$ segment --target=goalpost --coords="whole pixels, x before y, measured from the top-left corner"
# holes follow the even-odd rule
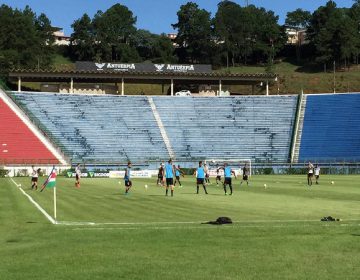
[[[237,176],[242,176],[243,170],[242,170],[246,163],[249,168],[250,173],[250,177],[252,173],[252,168],[251,159],[232,159],[228,160],[222,159],[209,159],[211,160],[206,160],[205,162],[209,167],[209,173],[211,177],[216,177],[217,175],[217,169],[220,167],[224,166],[224,163],[227,163],[235,172]],[[220,175],[223,176],[223,172],[224,171],[220,170]]]

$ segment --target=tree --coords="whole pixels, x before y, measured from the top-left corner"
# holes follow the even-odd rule
[[[177,59],[174,55],[175,48],[174,47],[173,42],[165,35],[167,34],[163,34],[156,36],[153,47],[153,62],[160,63],[173,63],[177,61]]]
[[[140,56],[143,61],[149,60],[153,62],[160,63],[167,63],[175,61],[174,54],[174,47],[171,40],[164,34],[158,35],[142,29],[138,29],[132,41],[133,44],[136,48]]]
[[[133,44],[136,48],[139,54],[143,60],[149,60],[154,57],[154,47],[156,39],[156,35],[148,31],[143,29],[138,29],[140,30],[137,30],[132,41]]]
[[[292,12],[288,12],[286,17],[285,24],[290,27],[294,28],[298,30],[301,29],[306,28],[309,26],[311,18],[311,13],[302,9],[299,8]]]
[[[357,48],[355,57],[356,59],[356,63],[359,64],[360,45],[360,0],[355,0],[353,6],[350,8],[349,13],[350,18],[352,19],[355,25],[355,29],[357,26],[358,31],[356,36],[355,36],[357,39]]]
[[[200,9],[196,3],[190,2],[181,6],[179,11],[177,12],[178,20],[177,24],[172,24],[173,28],[178,30],[178,35],[175,42],[179,45],[179,50],[178,54],[181,55],[180,60],[185,62],[198,63],[206,63],[210,61],[212,45],[211,14],[204,9]]]
[[[215,16],[214,21],[215,32],[219,47],[225,51],[228,65],[230,56],[233,67],[237,61],[246,64],[251,59],[256,62],[265,59],[271,64],[276,53],[283,47],[285,40],[285,36],[284,32],[278,23],[278,18],[272,11],[268,11],[263,8],[258,8],[253,5],[243,7],[231,1],[222,1],[218,6],[218,10]]]
[[[41,13],[35,20],[35,26],[39,39],[39,44],[37,53],[36,53],[38,61],[38,67],[51,65],[54,52],[54,45],[55,39],[53,34],[55,30],[51,25],[50,21],[45,14]]]
[[[53,32],[50,20],[43,14],[37,17],[35,13],[27,6],[24,10],[13,9],[5,5],[0,5],[0,68],[3,73],[14,67],[21,68],[44,68],[50,66],[54,51],[52,44],[54,40],[52,32]]]
[[[337,61],[339,66],[342,62],[347,63],[351,57],[358,54],[359,39],[358,28],[355,21],[351,17],[348,9],[337,8],[335,1],[328,1],[325,6],[322,6],[317,9],[312,16],[308,30],[308,36],[316,50],[316,61],[324,64],[324,68],[326,71],[326,65]]]
[[[130,59],[138,60],[139,56],[131,43],[136,31],[135,25],[137,18],[133,16],[133,14],[127,7],[120,4],[115,4],[105,12],[98,11],[93,20],[93,25],[97,49],[96,52],[101,53],[102,59],[116,61],[122,61]],[[126,54],[126,59],[122,56]]]
[[[78,60],[90,60],[94,59],[95,54],[94,43],[95,45],[94,31],[92,21],[88,15],[84,14],[80,19],[74,21],[74,22],[71,26],[74,31],[71,35],[70,41],[71,43],[70,47],[72,55]]]
[[[218,45],[219,49],[225,54],[226,58],[226,66],[229,67],[229,61],[231,58],[232,66],[235,66],[235,59],[238,53],[239,49],[236,45],[236,41],[238,41],[239,34],[241,27],[241,20],[240,22],[241,14],[241,9],[240,5],[230,1],[223,1],[218,4],[218,9],[214,19],[214,27]]]

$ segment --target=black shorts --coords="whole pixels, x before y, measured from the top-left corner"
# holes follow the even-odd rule
[[[319,179],[319,175],[315,175],[315,178],[318,179]]]
[[[80,180],[80,177],[77,173],[76,175],[76,179],[77,181]]]
[[[197,178],[197,184],[204,184],[204,178]]]
[[[32,177],[31,180],[31,182],[38,182],[38,178],[36,177]]]
[[[163,175],[159,174],[158,173],[158,178],[162,180],[163,179]]]
[[[209,178],[209,174],[206,174],[205,177],[208,178]]]
[[[131,187],[132,186],[132,182],[129,180],[125,180],[125,186],[127,187]]]
[[[173,184],[173,178],[166,178],[166,186],[172,186]]]
[[[176,180],[179,181],[180,181],[180,176],[176,176]]]
[[[232,185],[232,178],[228,178],[230,177],[226,178],[225,176],[224,184],[227,185],[225,184]]]
[[[313,177],[313,173],[308,173],[308,177],[311,178],[309,177]]]
[[[243,175],[243,180],[247,181],[248,179],[248,175]]]
[[[216,178],[216,180],[221,180],[221,176],[218,175]]]

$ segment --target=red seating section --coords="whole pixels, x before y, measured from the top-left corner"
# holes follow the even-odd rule
[[[27,126],[7,105],[1,98],[0,101],[0,165],[5,164],[58,164],[59,162],[56,158]]]

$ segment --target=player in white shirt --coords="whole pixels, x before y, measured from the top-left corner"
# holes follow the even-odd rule
[[[220,170],[221,169],[217,168],[216,173],[217,174],[216,179],[216,183],[218,187],[220,181],[221,185],[223,182],[221,181],[221,177]]]
[[[41,169],[40,168],[36,170],[34,166],[32,166],[31,181],[31,187],[32,191],[33,189],[37,190],[38,184],[38,179],[39,173]]]
[[[308,175],[307,173],[308,185],[311,186],[312,184],[312,180],[314,171],[314,167],[312,163],[310,161],[308,164]]]
[[[206,184],[210,184],[210,178],[209,169],[206,163],[204,163],[205,178],[205,182]]]
[[[76,169],[75,167],[76,178],[75,187],[80,188],[80,183],[81,173],[80,164],[77,164]]]
[[[243,168],[242,167],[243,173],[243,177],[241,182],[240,185],[241,186],[244,181],[248,184],[246,185],[249,186],[249,185],[250,169],[248,165],[247,164],[246,162]]]
[[[320,167],[317,163],[315,166],[315,174],[316,184],[320,184],[318,183],[319,179],[320,171]]]

